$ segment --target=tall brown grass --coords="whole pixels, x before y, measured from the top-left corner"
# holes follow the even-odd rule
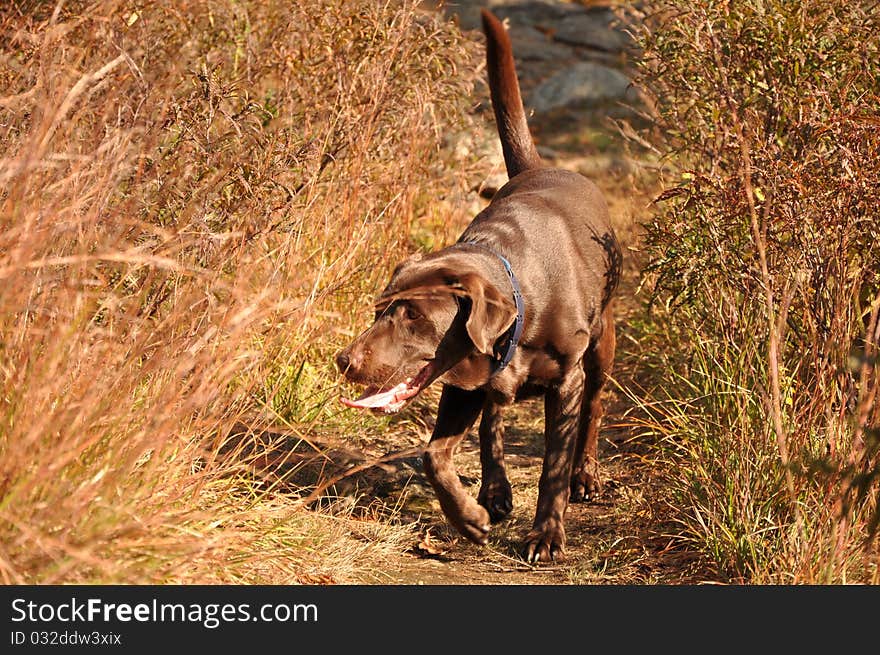
[[[442,137],[466,119],[470,93],[470,53],[457,33],[407,2],[304,0],[266,3],[225,0],[163,0],[149,3],[97,0],[90,2],[17,2],[0,9],[1,114],[0,208],[0,580],[7,582],[282,582],[348,579],[400,536],[399,529],[308,511],[250,477],[247,457],[221,456],[224,436],[241,419],[282,418],[303,434],[322,412],[314,378],[329,380],[329,353],[352,329],[354,309],[361,308],[390,261],[411,247],[420,221],[447,222],[428,201],[450,196],[460,181],[447,173]]]
[[[645,4],[643,82],[653,97],[652,129],[647,135],[663,161],[665,190],[657,199],[655,217],[645,226],[649,264],[645,284],[651,289],[654,315],[646,336],[657,386],[633,394],[670,457],[670,488],[677,540],[701,551],[728,578],[765,582],[823,582],[876,581],[880,421],[877,402],[877,315],[880,304],[880,112],[880,52],[877,39],[880,17],[876,3],[807,0],[722,3],[690,3],[660,0]]]

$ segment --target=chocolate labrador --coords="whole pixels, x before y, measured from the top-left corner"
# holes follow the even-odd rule
[[[563,555],[565,540],[563,519],[569,501],[583,501],[600,491],[597,455],[598,427],[603,410],[600,395],[616,349],[611,299],[619,278],[621,255],[602,194],[593,183],[579,174],[546,166],[538,154],[527,127],[508,34],[496,17],[482,10],[491,96],[509,180],[454,244],[431,254],[415,256],[399,264],[376,304],[375,322],[336,357],[338,366],[348,380],[367,387],[360,399],[342,401],[349,406],[393,413],[437,379],[443,384],[434,431],[424,454],[424,468],[448,520],[468,539],[484,545],[492,523],[505,518],[512,510],[512,492],[503,461],[503,407],[523,398],[543,394],[545,406],[545,449],[535,521],[525,540],[525,559],[546,562]],[[453,453],[482,412],[479,432],[482,484],[476,501],[466,492],[453,466]]]

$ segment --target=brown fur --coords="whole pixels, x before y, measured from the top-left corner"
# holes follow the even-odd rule
[[[485,544],[491,523],[503,519],[512,510],[512,492],[504,469],[502,408],[529,395],[545,396],[545,451],[534,526],[525,539],[525,557],[531,561],[550,561],[563,553],[565,541],[563,518],[569,500],[583,501],[600,491],[597,454],[599,421],[602,415],[601,391],[613,361],[615,341],[611,298],[618,281],[621,257],[602,194],[589,180],[575,173],[544,166],[528,133],[508,37],[502,23],[484,9],[483,22],[487,40],[487,61],[492,98],[510,180],[466,229],[456,244],[428,255],[412,258],[398,266],[379,300],[375,323],[338,356],[337,363],[350,380],[389,389],[433,361],[432,380],[444,383],[435,428],[424,455],[425,470],[447,518],[465,537]],[[479,431],[483,483],[476,500],[466,492],[451,462],[456,448],[482,413]],[[496,373],[493,349],[514,322],[515,310],[511,283],[495,251],[508,259],[521,286],[525,304],[525,323],[521,341],[509,365]]]

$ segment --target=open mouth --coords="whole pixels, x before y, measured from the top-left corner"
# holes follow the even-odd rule
[[[400,410],[408,401],[414,397],[432,380],[435,369],[434,360],[431,360],[413,377],[406,380],[391,388],[373,387],[368,387],[362,395],[353,400],[342,397],[341,402],[348,407],[369,409],[386,413],[394,413]]]

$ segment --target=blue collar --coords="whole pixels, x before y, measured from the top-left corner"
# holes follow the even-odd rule
[[[512,358],[522,334],[524,323],[524,301],[519,283],[508,260],[496,251],[481,243],[470,241],[464,241],[460,243],[478,247],[487,251],[499,259],[503,264],[511,283],[516,310],[516,318],[514,323],[495,345],[494,350],[495,359],[493,375],[497,374],[507,366]],[[506,346],[498,344],[506,344]]]

